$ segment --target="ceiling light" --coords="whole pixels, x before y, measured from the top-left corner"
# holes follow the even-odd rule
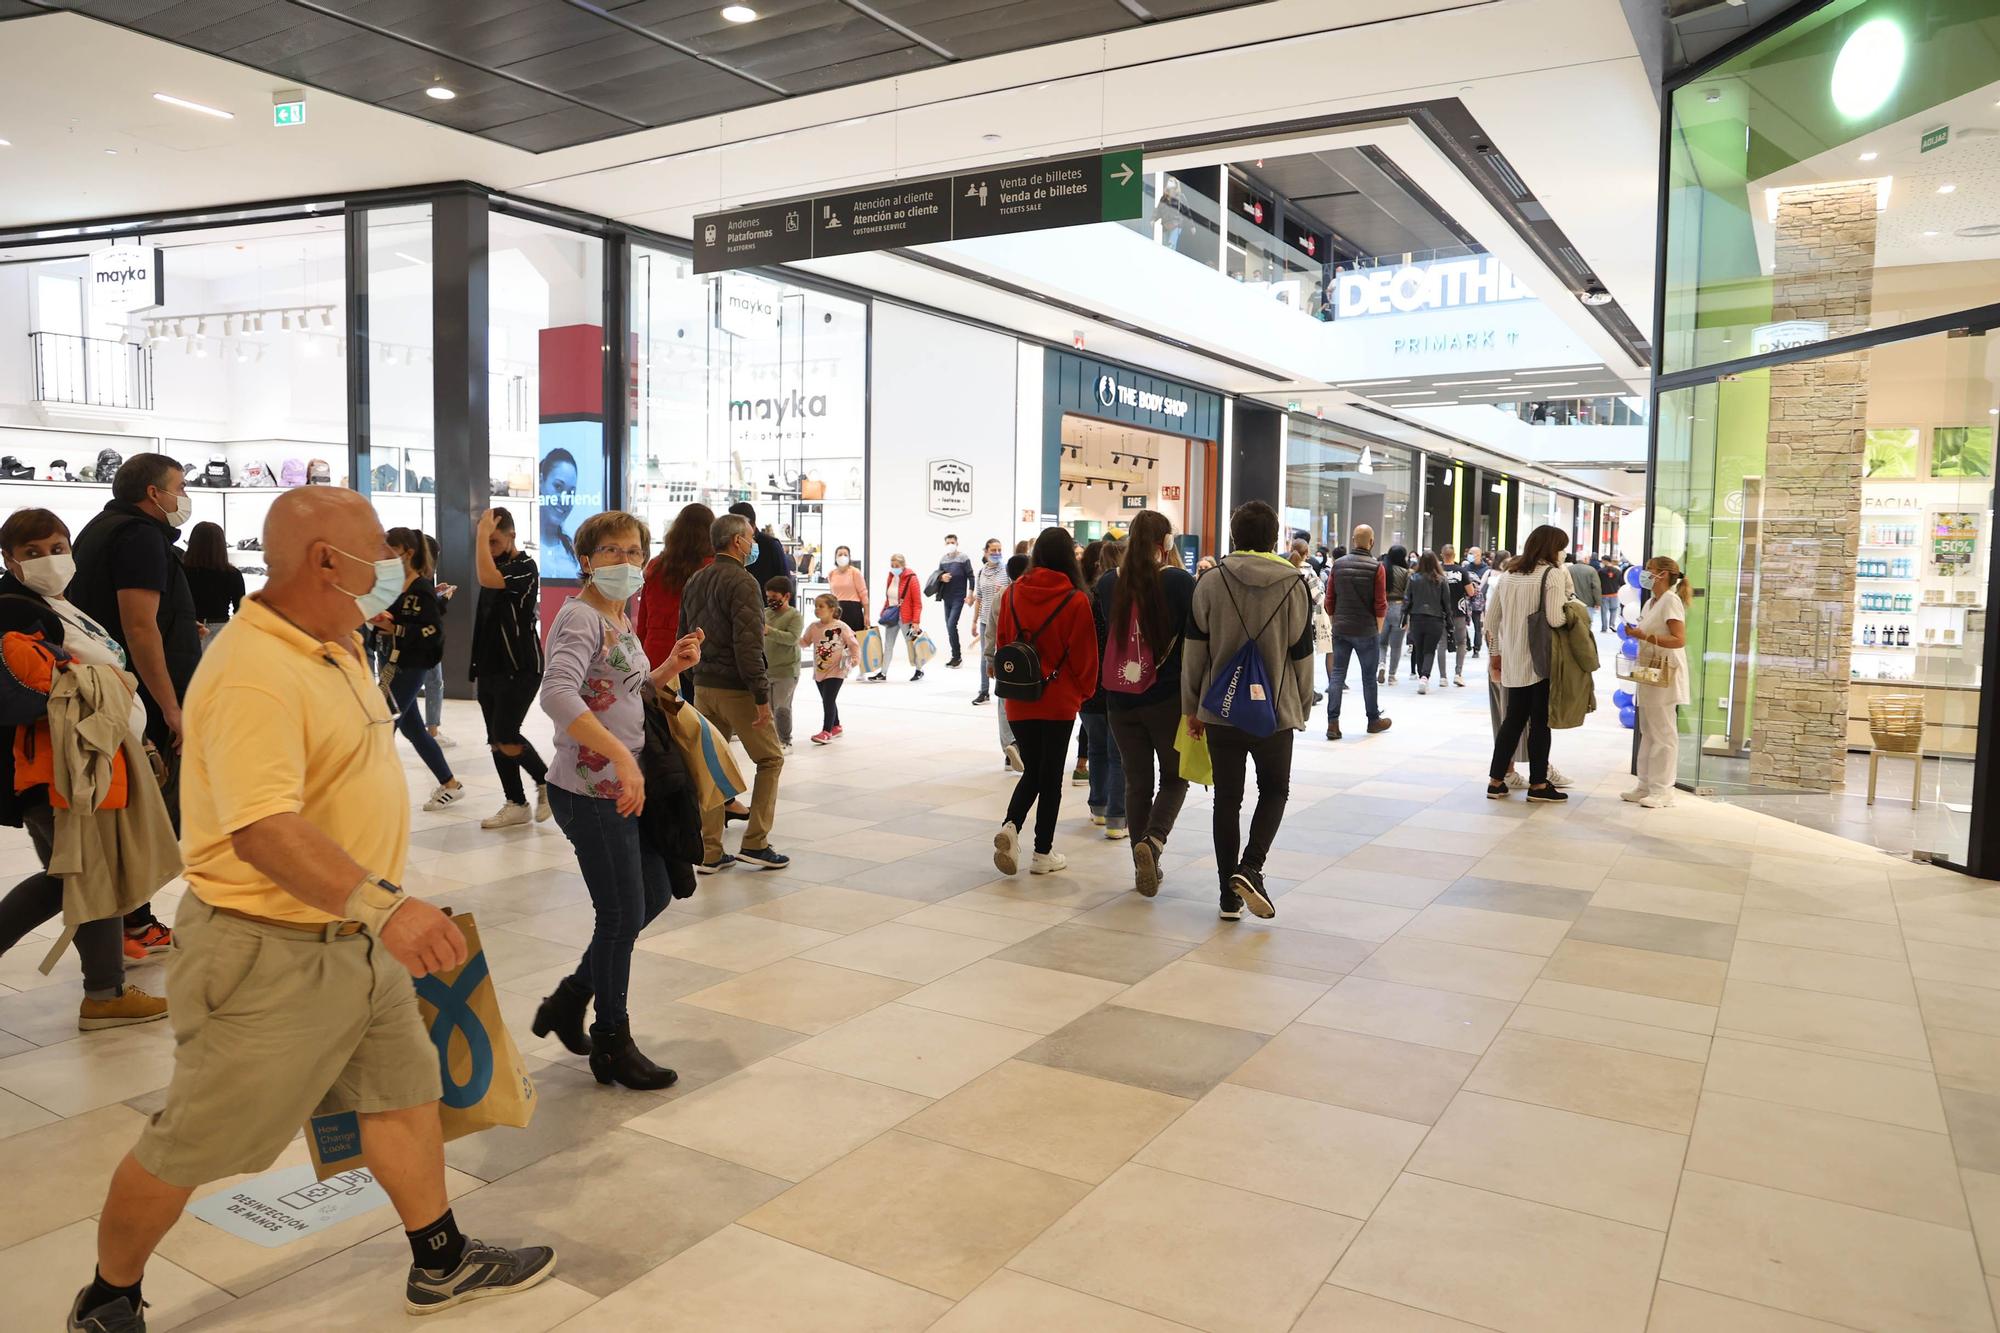
[[[111,148],[105,148],[102,152],[106,155],[110,155],[114,156],[118,155],[118,150]]]
[[[1926,238],[1935,238],[1939,233],[1935,230],[1926,230],[1921,234]]]
[[[1896,23],[1883,17],[1863,23],[1848,36],[1839,53],[1830,80],[1830,93],[1837,110],[1849,120],[1865,118],[1880,109],[1892,97],[1904,69],[1907,53],[1907,40]]]
[[[1859,159],[1862,163],[1876,161],[1879,155],[1877,151],[1868,151],[1860,154]]]
[[[1347,389],[1385,385],[1407,384],[1412,381],[1408,378],[1404,378],[1376,380],[1372,381],[1352,381],[1344,383],[1341,387]]]
[[[1598,307],[1610,304],[1612,300],[1611,293],[1601,288],[1593,287],[1580,294],[1578,299],[1587,306]]]
[[[185,99],[163,92],[157,92],[152,95],[154,100],[170,105],[220,119],[228,120],[235,118],[231,112]]]
[[[1946,183],[1938,186],[1937,193],[1941,195],[1946,195],[1955,193],[1956,188],[1955,184],[1950,183]]]
[[[1002,137],[999,133],[994,133],[990,132],[981,135],[982,142],[993,143],[1001,142]]]
[[[10,147],[11,143],[8,139],[0,138],[0,147]]]
[[[453,100],[457,95],[453,89],[440,84],[434,84],[429,86],[424,90],[427,97],[440,102]]]
[[[720,16],[725,20],[731,23],[741,24],[755,21],[758,17],[757,11],[745,5],[729,5],[720,10]]]

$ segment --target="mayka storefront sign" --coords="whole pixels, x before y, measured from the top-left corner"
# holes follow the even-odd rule
[[[115,245],[92,253],[88,299],[94,321],[103,322],[106,316],[114,317],[161,304],[159,251],[148,246]]]
[[[795,390],[776,396],[751,399],[731,399],[729,406],[730,415],[734,420],[771,422],[781,424],[807,417],[825,417],[828,413],[828,399],[826,394],[807,394]]]
[[[1097,380],[1097,397],[1100,404],[1107,408],[1123,406],[1156,413],[1171,418],[1185,417],[1190,409],[1187,401],[1119,383],[1114,375],[1104,374]]]
[[[1829,325],[1826,321],[1806,320],[1789,320],[1758,326],[1752,332],[1752,355],[1760,355],[1824,342],[1829,337]]]
[[[1337,319],[1369,317],[1531,299],[1532,294],[1502,261],[1491,254],[1400,266],[1346,271],[1337,274],[1331,284]]]
[[[956,518],[969,515],[973,508],[972,480],[973,472],[971,466],[959,460],[931,460],[928,466],[928,508],[930,513],[939,517]]]

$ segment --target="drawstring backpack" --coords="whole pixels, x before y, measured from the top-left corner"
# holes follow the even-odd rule
[[[1249,635],[1216,676],[1201,701],[1201,706],[1221,721],[1261,740],[1277,731],[1278,722],[1270,679],[1259,648],[1259,640],[1289,603],[1288,593],[1258,632]],[[1219,564],[1213,572],[1220,578],[1240,624],[1248,631],[1228,578]]]

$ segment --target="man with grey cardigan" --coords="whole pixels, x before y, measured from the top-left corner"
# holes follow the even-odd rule
[[[1240,506],[1231,517],[1231,553],[1197,581],[1183,649],[1182,706],[1191,736],[1207,740],[1214,772],[1213,835],[1220,886],[1220,917],[1238,921],[1246,904],[1258,918],[1273,918],[1276,910],[1264,886],[1262,868],[1287,804],[1294,735],[1308,723],[1312,704],[1313,610],[1309,591],[1291,563],[1275,554],[1279,528],[1277,512],[1260,500]],[[1263,738],[1224,722],[1202,704],[1210,688],[1247,642],[1254,641],[1270,682],[1277,729]],[[1259,792],[1247,839],[1239,851],[1240,815],[1249,763],[1254,763]]]

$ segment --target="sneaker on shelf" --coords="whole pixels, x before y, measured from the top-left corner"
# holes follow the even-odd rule
[[[1226,921],[1236,921],[1241,919],[1244,907],[1243,900],[1234,891],[1226,891],[1221,897],[1219,905],[1219,918]]]
[[[433,792],[421,809],[426,812],[438,811],[456,803],[466,795],[466,790],[462,785],[440,784]]]
[[[557,1257],[555,1249],[543,1246],[509,1249],[466,1238],[460,1263],[449,1272],[438,1273],[412,1265],[406,1285],[406,1311],[421,1316],[475,1299],[512,1293],[536,1286],[553,1272]]]
[[[1372,735],[1387,731],[1393,725],[1392,719],[1387,716],[1380,716],[1370,721],[1367,725],[1367,732]]]
[[[829,743],[832,738],[829,731],[824,730],[815,734],[810,738],[812,743],[818,745],[824,745]]]
[[[1129,832],[1126,826],[1112,826],[1107,824],[1104,833],[1105,838],[1111,840],[1122,840],[1129,837]]]
[[[537,823],[545,823],[553,816],[548,794],[548,787],[546,783],[538,783],[537,788],[537,796],[534,811],[534,818]]]
[[[716,859],[697,864],[694,868],[698,874],[714,874],[735,863],[737,857],[723,851]]]
[[[1650,794],[1650,787],[1642,784],[1620,794],[1620,799],[1625,802],[1639,804]]]
[[[167,1017],[168,1003],[164,997],[154,996],[129,983],[123,986],[116,997],[103,1000],[83,999],[79,1013],[78,1028],[84,1032],[153,1022]]]
[[[1516,769],[1510,768],[1505,775],[1504,782],[1507,788],[1511,790],[1524,790],[1528,787],[1527,779]]]
[[[1018,872],[1019,860],[1019,844],[1018,829],[1010,822],[1005,822],[994,836],[994,865],[1002,874],[1013,875]]]
[[[525,825],[532,822],[532,811],[526,803],[506,802],[494,814],[481,821],[480,828],[490,830]]]
[[[765,871],[785,869],[789,864],[791,858],[766,845],[760,848],[741,848],[736,855],[736,861],[746,869]]]
[[[1005,768],[1010,771],[1018,773],[1024,771],[1024,765],[1017,745],[1009,743],[1003,747]]]
[[[154,920],[136,932],[128,931],[125,938],[127,956],[141,958],[171,950],[174,943],[173,931],[162,923]],[[132,951],[135,947],[139,950],[136,954]]]
[[[1048,853],[1035,852],[1030,865],[1030,873],[1038,875],[1059,872],[1066,869],[1068,862],[1063,854],[1052,851]]]
[[[1275,906],[1265,890],[1261,870],[1242,866],[1231,878],[1231,888],[1235,895],[1240,898],[1254,915],[1261,919],[1270,919],[1275,916]]]
[[[1072,786],[1087,786],[1089,781],[1089,773],[1087,765],[1079,764],[1072,771],[1071,780]]]
[[[1672,791],[1668,790],[1651,791],[1638,802],[1643,808],[1651,809],[1666,808],[1676,805],[1676,799]]]
[[[1551,785],[1559,789],[1565,789],[1574,785],[1571,779],[1561,771],[1551,762],[1548,767],[1548,778]]]
[[[79,1292],[69,1314],[66,1325],[66,1333],[145,1333],[146,1327],[142,1311],[134,1308],[129,1300],[122,1298],[85,1313],[81,1305],[91,1290],[87,1287]]]

